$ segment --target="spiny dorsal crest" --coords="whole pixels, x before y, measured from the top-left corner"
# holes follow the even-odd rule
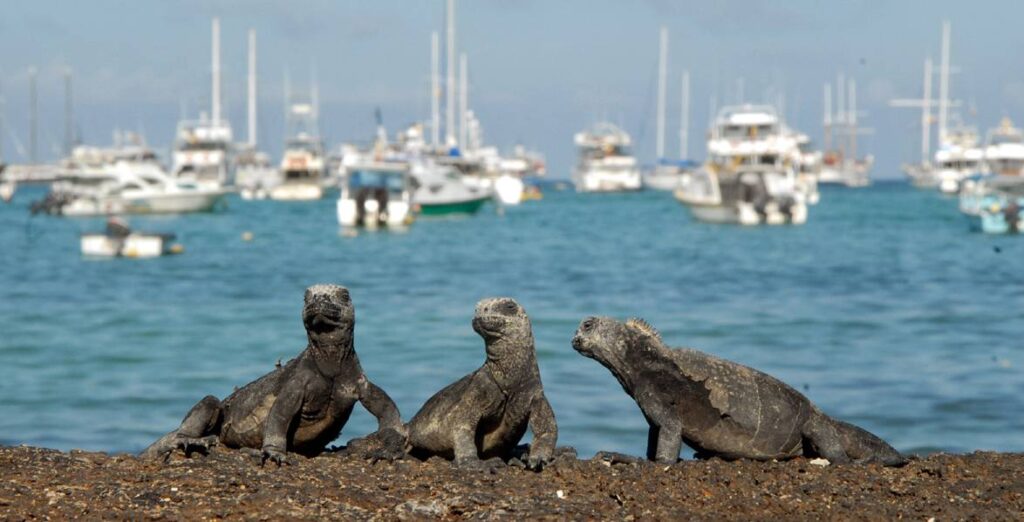
[[[652,338],[660,342],[662,341],[660,334],[653,326],[643,319],[639,318],[631,318],[626,321],[626,326],[644,335]]]

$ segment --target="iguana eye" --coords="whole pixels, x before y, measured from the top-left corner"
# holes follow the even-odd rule
[[[585,331],[591,331],[594,327],[596,323],[595,319],[590,318],[590,319],[585,320],[582,325],[582,329]]]
[[[516,304],[511,301],[507,301],[503,303],[502,307],[504,311],[509,312],[515,312],[517,308]]]

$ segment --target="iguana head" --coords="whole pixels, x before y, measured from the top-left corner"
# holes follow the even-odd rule
[[[318,347],[340,346],[347,347],[351,345],[354,323],[354,308],[348,289],[342,286],[326,284],[319,284],[307,288],[305,292],[302,317],[311,345]]]
[[[532,338],[532,333],[530,321],[525,311],[514,299],[505,297],[481,299],[477,304],[472,324],[475,331],[487,342],[489,351],[493,341],[502,340],[515,340],[523,338]]]
[[[629,361],[636,356],[638,350],[661,345],[661,340],[657,331],[642,319],[632,319],[622,322],[606,317],[590,317],[583,320],[577,330],[572,342],[574,349],[584,356],[594,359],[609,367],[624,369]]]

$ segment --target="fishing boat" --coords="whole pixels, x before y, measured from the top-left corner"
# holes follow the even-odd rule
[[[689,208],[696,219],[707,222],[752,225],[803,224],[807,218],[806,189],[799,184],[795,171],[789,159],[798,145],[790,133],[782,132],[782,124],[773,107],[745,105],[724,108],[719,112],[708,140],[708,160],[705,165],[686,178],[684,184],[674,192],[676,199]]]
[[[208,118],[204,111],[197,120],[183,120],[178,123],[172,156],[171,175],[179,181],[212,190],[217,190],[228,187],[232,184],[231,159],[233,134],[230,123],[221,117],[220,37],[219,20],[215,17],[212,22],[212,53],[211,74],[212,80],[211,103],[211,113]]]
[[[968,218],[972,229],[991,234],[1019,233],[1024,230],[1024,177],[1017,175],[1004,175],[994,174],[987,176],[979,176],[975,179],[965,181],[963,189],[960,194],[960,210]]]
[[[375,160],[371,158],[357,158],[350,155],[345,155],[342,166],[344,172],[342,176],[341,194],[337,202],[337,214],[340,225],[347,227],[388,228],[406,227],[413,222],[412,203],[413,182],[410,175],[408,162]]]
[[[635,157],[630,152],[631,138],[625,131],[608,122],[603,122],[586,131],[578,133],[574,136],[574,142],[578,150],[578,161],[572,176],[577,192],[615,192],[640,190],[643,184]]]
[[[281,164],[281,174],[280,183],[270,190],[270,198],[277,200],[295,201],[320,199],[323,195],[325,172],[325,164],[322,143],[317,139],[305,133],[301,133],[294,138],[288,141]]]

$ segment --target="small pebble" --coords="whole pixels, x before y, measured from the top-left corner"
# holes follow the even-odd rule
[[[557,490],[556,492],[556,496],[560,499],[561,499],[565,498],[565,494],[563,490]]]
[[[822,467],[825,467],[830,465],[830,461],[826,459],[822,458],[816,458],[809,461],[809,464]]]

